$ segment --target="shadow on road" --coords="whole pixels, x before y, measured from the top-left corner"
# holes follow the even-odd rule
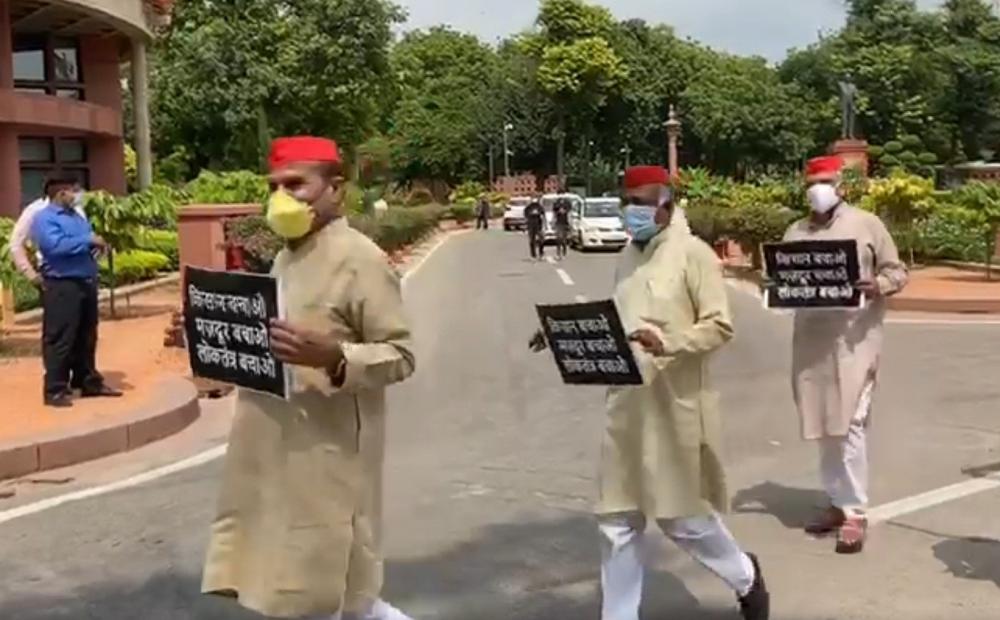
[[[588,516],[574,516],[563,519],[509,523],[487,526],[473,538],[433,555],[388,562],[385,597],[420,620],[596,620],[599,616],[599,559],[594,521]],[[81,584],[77,578],[75,587],[64,591],[55,583],[35,593],[7,596],[0,604],[0,618],[23,620],[259,620],[263,617],[241,609],[232,601],[199,595],[200,574],[178,570],[157,572],[140,583],[105,583]],[[739,620],[735,604],[703,607],[685,585],[674,575],[650,571],[647,578],[643,618],[682,618],[686,620]],[[725,593],[720,582],[719,594]]]
[[[935,544],[932,549],[936,558],[947,566],[950,573],[958,578],[974,580],[991,581],[1000,589],[1000,541],[994,539],[978,537],[968,537],[964,538],[951,538]]]
[[[774,516],[788,529],[801,529],[825,501],[823,493],[817,490],[787,487],[773,482],[765,482],[736,493],[732,502],[735,512],[743,514],[768,514]]]

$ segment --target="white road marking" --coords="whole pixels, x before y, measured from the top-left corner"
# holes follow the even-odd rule
[[[551,256],[546,256],[545,255],[544,260],[550,264],[555,265],[556,261],[555,257]]]
[[[568,286],[573,286],[574,282],[567,272],[561,268],[557,268],[556,271],[563,283]]]
[[[97,486],[68,493],[3,511],[0,511],[0,524],[19,518],[39,513],[72,502],[90,498],[145,484],[170,475],[207,464],[225,455],[228,444],[222,444],[183,460],[139,474],[135,476],[109,484]],[[432,255],[452,237],[467,231],[446,234],[419,259],[401,278],[401,282],[405,285],[410,276],[414,275],[429,259]]]
[[[1000,472],[981,478],[973,479],[943,487],[920,494],[888,503],[870,510],[868,514],[869,523],[876,524],[892,520],[908,514],[920,511],[967,497],[979,493],[1000,488]]]
[[[22,517],[38,513],[71,502],[89,498],[144,484],[175,473],[206,464],[219,458],[225,454],[227,446],[223,444],[184,460],[180,461],[113,483],[81,490],[50,498],[33,503],[0,512],[0,524]]]
[[[1000,320],[996,319],[971,319],[967,320],[955,319],[922,319],[894,318],[890,317],[886,319],[886,324],[913,325],[944,326],[1000,326]]]
[[[585,303],[589,300],[588,299],[585,295],[580,294],[575,296],[575,301],[578,303]]]

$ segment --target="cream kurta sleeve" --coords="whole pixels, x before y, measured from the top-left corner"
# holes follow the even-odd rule
[[[908,281],[908,272],[904,263],[900,260],[896,244],[881,219],[872,217],[872,236],[874,243],[874,253],[876,272],[876,280],[883,295],[889,296],[899,292],[905,287]]]
[[[341,391],[352,391],[376,389],[402,381],[415,371],[415,361],[410,340],[411,336],[404,314],[399,277],[386,261],[372,259],[364,262],[355,275],[351,287],[351,299],[348,310],[349,319],[360,338],[357,343],[342,343],[346,363],[343,382],[337,389]]]
[[[734,334],[726,287],[721,267],[717,258],[710,248],[699,241],[694,241],[687,255],[687,267],[685,271],[685,279],[694,312],[694,321],[692,327],[666,335],[664,345],[668,357],[680,357],[684,355],[700,355],[712,352],[731,340]]]

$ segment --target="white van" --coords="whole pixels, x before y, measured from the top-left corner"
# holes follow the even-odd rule
[[[624,227],[621,201],[617,198],[590,198],[575,207],[571,216],[571,240],[575,247],[582,250],[606,248],[620,250],[629,242],[629,237]]]

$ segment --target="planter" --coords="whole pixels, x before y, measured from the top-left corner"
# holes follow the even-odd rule
[[[228,244],[226,250],[226,271],[246,271],[247,267],[245,250],[242,246],[233,244]]]
[[[149,0],[149,4],[155,14],[163,16],[171,14],[175,1],[173,0]]]
[[[724,260],[729,257],[729,242],[726,240],[719,240],[714,243],[713,247],[719,259]]]
[[[226,270],[229,263],[229,246],[226,241],[224,224],[227,219],[260,214],[262,209],[260,205],[252,204],[237,204],[233,205],[191,205],[180,208],[178,216],[179,258],[181,266],[188,265],[207,269]]]

